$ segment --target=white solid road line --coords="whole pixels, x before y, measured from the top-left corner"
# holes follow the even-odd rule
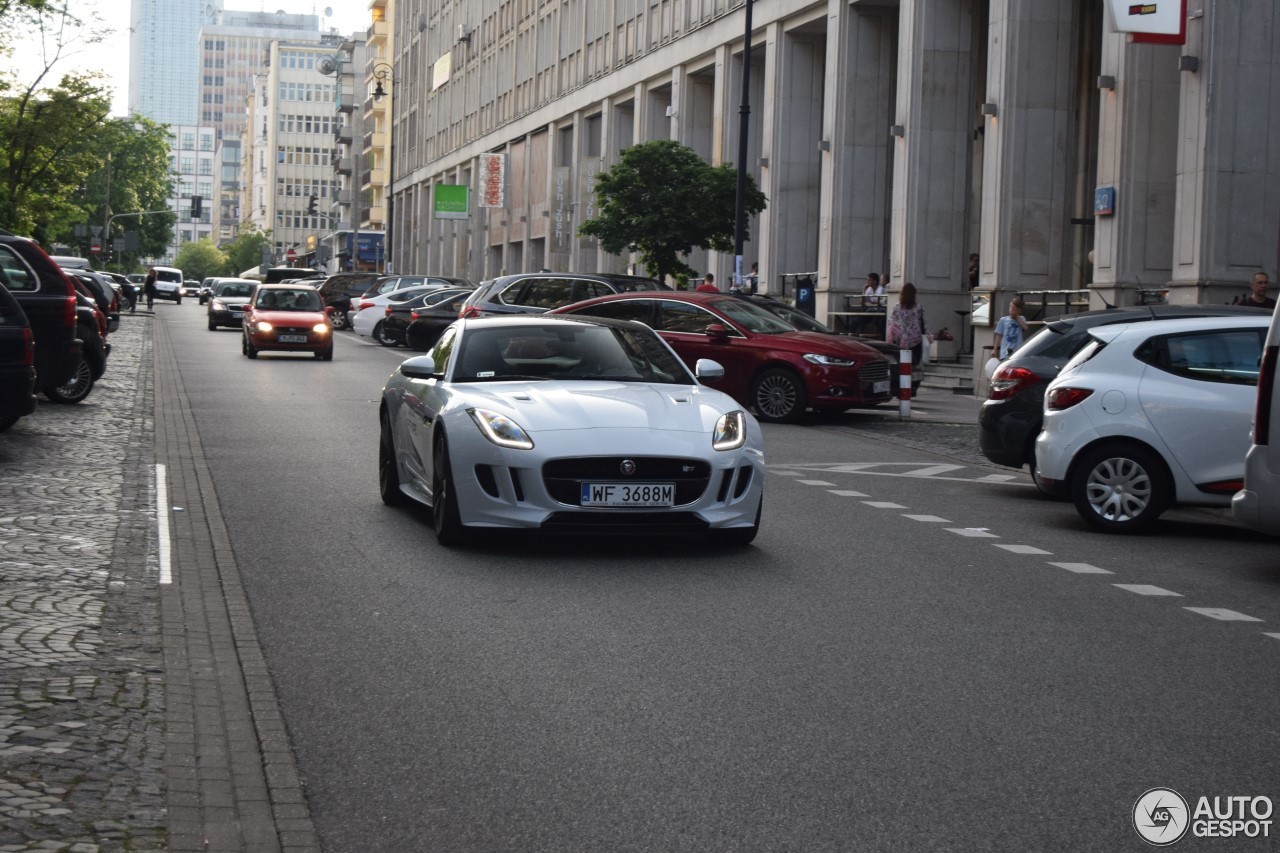
[[[169,509],[166,468],[164,464],[157,463],[155,467],[156,471],[156,510],[158,533],[159,565],[159,584],[166,585],[171,583],[171,550],[169,520]]]

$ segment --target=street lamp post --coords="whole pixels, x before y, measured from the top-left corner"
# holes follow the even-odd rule
[[[387,208],[384,239],[384,258],[383,271],[387,273],[386,264],[391,259],[394,222],[395,136],[394,93],[388,107],[388,121],[389,143],[386,197],[386,208]],[[374,76],[378,81],[372,96],[377,101],[388,94],[381,83],[385,80],[394,88],[397,82],[393,74],[392,64],[385,62],[379,62],[374,65]]]
[[[748,139],[750,107],[750,90],[752,35],[752,20],[753,0],[745,0],[745,35],[744,40],[738,159],[737,166],[737,180],[735,198],[735,230],[734,239],[735,253],[734,286],[740,290],[743,286],[743,256],[745,237],[745,204],[747,173]]]

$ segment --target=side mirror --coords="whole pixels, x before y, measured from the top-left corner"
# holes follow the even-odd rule
[[[725,369],[720,363],[710,359],[698,359],[695,365],[695,375],[700,382],[713,382],[722,379],[725,374]]]
[[[435,362],[431,356],[417,356],[406,360],[400,365],[399,370],[404,376],[415,379],[427,379],[438,378],[443,374],[437,373]]]
[[[714,343],[724,343],[728,341],[729,337],[728,329],[722,324],[718,323],[714,323],[706,326],[705,333],[710,340]]]

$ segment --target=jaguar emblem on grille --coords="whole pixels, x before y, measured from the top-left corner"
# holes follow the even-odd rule
[[[620,464],[620,472],[625,476],[631,476],[635,474],[637,467],[635,462],[629,459],[625,459]]]

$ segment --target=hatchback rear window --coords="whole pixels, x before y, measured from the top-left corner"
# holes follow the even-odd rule
[[[0,245],[0,281],[9,291],[22,291],[29,292],[38,290],[38,278],[26,263],[8,245]]]

